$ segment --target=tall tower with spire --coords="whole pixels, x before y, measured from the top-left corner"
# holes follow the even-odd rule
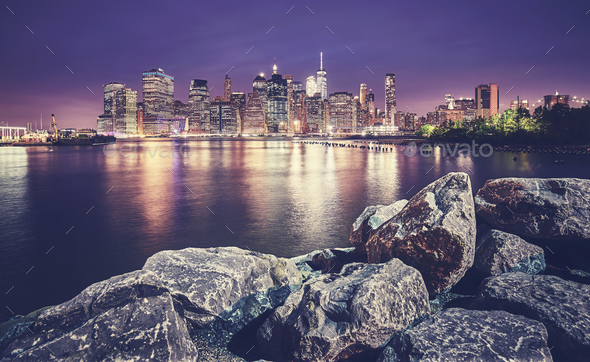
[[[317,72],[316,83],[316,92],[321,94],[322,99],[326,100],[328,98],[327,83],[327,75],[325,70],[323,67],[323,54],[321,51],[320,56],[320,67]]]

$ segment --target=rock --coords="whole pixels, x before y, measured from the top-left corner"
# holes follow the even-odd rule
[[[519,235],[537,238],[570,239],[590,239],[590,180],[571,178],[501,178],[487,181],[478,192],[475,198],[477,214],[495,228]]]
[[[196,326],[211,328],[228,333],[228,336],[238,331],[260,315],[282,303],[292,290],[299,287],[301,275],[291,260],[232,247],[221,247],[204,249],[191,248],[175,251],[161,251],[149,258],[142,269],[154,272],[159,276],[165,286],[178,297],[186,311],[185,316]]]
[[[379,227],[368,240],[366,247],[369,263],[378,263],[397,258],[421,271],[429,293],[434,294],[447,290],[458,282],[472,265],[474,260],[476,229],[475,214],[470,179],[466,173],[457,172],[448,174],[430,184],[412,197],[403,209],[390,220]]]
[[[366,207],[362,214],[356,219],[351,228],[350,241],[352,245],[359,249],[363,253],[367,253],[364,246],[374,231],[385,222],[389,220],[394,216],[406,205],[408,201],[404,199],[395,202],[387,206],[383,205],[371,206]]]
[[[303,276],[308,271],[311,275],[310,277],[314,278],[324,273],[339,273],[342,267],[346,264],[357,262],[361,262],[366,260],[366,256],[358,253],[354,247],[350,248],[339,248],[316,250],[305,255],[295,257],[291,259],[295,264]]]
[[[494,229],[488,229],[478,234],[474,265],[476,268],[486,276],[493,276],[508,272],[521,272],[529,274],[537,274],[545,270],[544,250],[541,247],[528,243],[517,235],[511,234]]]
[[[556,346],[553,351],[567,356],[567,361],[587,361],[590,354],[590,286],[564,280],[555,276],[541,275],[530,275],[518,272],[519,273],[507,273],[485,279],[481,286],[474,305],[478,309],[499,309],[540,321],[546,326],[549,336],[549,346]]]
[[[547,342],[547,330],[542,323],[520,316],[515,315],[502,311],[474,311],[457,308],[452,308],[433,315],[428,319],[415,327],[394,336],[377,361],[382,362],[453,361],[540,361],[551,362],[552,358]]]
[[[259,329],[257,335],[260,349],[267,352],[273,360],[322,361],[336,361],[345,359],[354,354],[379,348],[385,345],[393,333],[401,330],[418,317],[429,313],[428,293],[420,273],[415,269],[406,265],[396,258],[384,264],[370,264],[354,263],[345,265],[340,273],[325,274],[304,284],[301,289],[291,294],[282,306],[278,307]]]
[[[6,348],[2,355],[12,361],[47,361],[56,359],[64,361],[143,360],[174,361],[197,361],[198,353],[190,338],[183,316],[183,310],[174,300],[157,276],[147,271],[135,271],[93,284],[71,300],[47,310],[41,314],[33,324],[28,327],[31,332],[20,337]]]

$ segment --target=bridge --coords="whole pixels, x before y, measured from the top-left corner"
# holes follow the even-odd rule
[[[18,127],[0,126],[0,130],[2,131],[2,138],[0,139],[0,143],[10,143],[17,142],[19,141],[21,136],[24,135],[27,128],[25,127]],[[21,134],[22,131],[22,135]]]

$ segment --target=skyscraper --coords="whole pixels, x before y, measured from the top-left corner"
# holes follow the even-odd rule
[[[265,118],[265,122],[266,122],[268,110],[268,90],[267,81],[262,73],[254,79],[253,84],[253,92],[258,93],[262,106]]]
[[[499,114],[499,88],[496,83],[492,83],[488,85],[480,85],[475,88],[475,101],[477,108],[476,113],[476,117],[490,118],[493,115]]]
[[[191,81],[188,103],[189,109],[188,115],[189,119],[189,127],[188,131],[194,133],[210,133],[211,129],[210,124],[210,98],[207,80],[195,79]]]
[[[375,104],[374,94],[372,93],[372,89],[369,90],[368,98],[368,102],[367,100],[368,105],[368,109],[370,116],[370,118],[374,119],[376,117]]]
[[[312,97],[315,95],[316,91],[316,81],[314,76],[308,76],[306,79],[306,93],[308,97]]]
[[[288,125],[288,113],[287,90],[287,80],[282,78],[282,76],[278,73],[277,66],[273,65],[273,73],[271,79],[267,82],[268,94],[268,103],[267,126],[268,132],[285,132]]]
[[[266,132],[265,122],[265,118],[264,113],[262,107],[262,102],[257,92],[248,93],[247,104],[245,108],[242,119],[243,129],[243,134],[260,134]]]
[[[143,72],[143,95],[142,100],[144,108],[144,118],[152,117],[159,118],[172,118],[173,113],[174,93],[174,77],[173,77],[164,73],[164,71],[160,68]]]
[[[328,98],[327,81],[327,75],[325,70],[323,67],[323,55],[324,54],[320,53],[320,67],[317,72],[316,87],[316,92],[319,92],[322,98],[322,99],[326,100]]]
[[[295,105],[294,101],[293,76],[291,75],[285,75],[285,79],[287,84],[287,99],[288,119],[287,130],[292,130],[292,125],[295,118]]]
[[[353,127],[354,113],[356,112],[353,110],[354,104],[354,99],[352,94],[347,92],[336,92],[329,95],[329,124],[331,132],[351,132]]]
[[[396,100],[395,77],[395,73],[387,73],[385,80],[385,114],[386,122],[391,125],[395,125],[394,121],[396,112]]]
[[[117,91],[116,96],[115,133],[131,135],[138,133],[137,126],[137,92],[132,90],[129,88],[125,88]]]
[[[222,97],[215,97],[210,106],[210,115],[211,127],[210,134],[233,134],[237,133],[236,124],[232,125],[232,118],[235,118],[235,112],[236,108],[232,106],[232,102]]]
[[[561,95],[556,92],[556,94],[554,95],[548,95],[544,96],[544,108],[549,109],[551,109],[554,105],[560,103],[569,106],[569,95]]]
[[[125,88],[125,85],[120,83],[112,82],[108,84],[103,86],[104,98],[104,113],[99,116],[97,123],[97,132],[100,134],[107,134],[115,132],[116,124],[115,115],[117,107],[116,103],[117,101],[117,92]]]
[[[232,91],[232,87],[231,78],[229,78],[228,74],[225,75],[224,86],[224,97],[226,100],[230,100],[231,99]]]
[[[231,95],[231,99],[232,105],[235,109],[232,115],[232,129],[235,128],[235,132],[234,133],[238,134],[242,133],[243,125],[243,117],[246,105],[246,94],[239,92],[233,92]]]
[[[324,103],[320,95],[315,96],[306,97],[304,101],[305,105],[306,113],[307,126],[309,131],[313,133],[319,133],[325,131],[325,115]]]
[[[361,83],[360,86],[360,94],[359,99],[361,111],[367,109],[367,86],[365,83]]]

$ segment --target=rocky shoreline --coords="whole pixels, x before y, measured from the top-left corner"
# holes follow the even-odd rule
[[[351,226],[351,248],[319,250],[290,259],[232,247],[162,251],[149,258],[142,269],[93,284],[71,300],[26,316],[17,316],[0,325],[0,361],[438,361],[585,361],[590,351],[590,275],[586,264],[580,264],[590,236],[590,180],[505,178],[487,181],[474,196],[467,173],[449,173],[425,187],[409,200],[399,200],[390,205],[368,206]]]

